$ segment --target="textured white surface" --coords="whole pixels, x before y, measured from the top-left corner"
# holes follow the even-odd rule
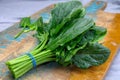
[[[0,0],[0,31],[2,31],[14,24],[14,23],[19,21],[21,18],[22,17],[29,16],[47,6],[51,4],[66,1],[64,0]],[[104,80],[120,80],[120,50],[119,50],[109,70],[107,73],[107,75],[106,75]],[[120,13],[120,0],[109,0],[108,3],[107,8],[105,10],[106,12],[119,13]],[[90,1],[91,0],[81,0],[84,5]],[[108,0],[103,0],[106,1]]]

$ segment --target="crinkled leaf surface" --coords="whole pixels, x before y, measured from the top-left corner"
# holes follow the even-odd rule
[[[47,45],[47,48],[51,50],[53,50],[59,46],[61,46],[73,39],[77,37],[79,35],[88,30],[94,25],[94,21],[91,19],[84,18],[80,18],[74,21],[73,22],[71,26],[71,24],[67,26],[69,27],[71,28],[69,28],[65,31],[61,32],[61,34],[59,35]]]
[[[97,66],[103,63],[108,59],[110,52],[111,51],[107,48],[98,43],[89,43],[86,47],[78,52],[78,54],[77,54],[72,58],[73,64],[80,68],[87,68],[91,66]]]
[[[60,3],[56,4],[55,7],[51,12],[51,18],[48,26],[50,33],[51,36],[55,36],[65,24],[67,22],[73,19],[80,18],[78,17],[83,17],[85,14],[85,10],[82,6],[81,2],[77,1],[69,1],[71,2]]]

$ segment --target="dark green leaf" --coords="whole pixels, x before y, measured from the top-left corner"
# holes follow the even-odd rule
[[[110,53],[110,50],[107,48],[98,43],[89,43],[86,47],[78,52],[78,54],[77,54],[72,58],[73,64],[75,64],[77,67],[82,68],[87,68],[91,66],[97,66],[104,63],[108,58]]]
[[[78,19],[72,22],[74,22],[71,26],[71,24],[67,26],[69,27],[71,27],[66,30],[60,33],[62,34],[59,35],[47,45],[47,48],[51,50],[53,50],[59,46],[61,46],[75,38],[79,35],[88,30],[93,26],[94,26],[94,24],[93,20],[84,18],[80,18]]]
[[[20,22],[20,26],[21,28],[25,28],[31,25],[30,18],[31,17],[25,17],[23,18],[22,18]]]
[[[53,36],[58,35],[56,34],[60,31],[61,27],[62,29],[65,24],[66,23],[73,19],[80,18],[78,17],[83,17],[85,14],[85,10],[86,9],[82,8],[82,6],[81,2],[77,1],[69,1],[71,2],[61,3],[57,4],[53,10],[51,11],[51,15],[50,24],[48,25],[49,27],[51,36]]]
[[[94,38],[93,42],[96,42],[102,39],[103,39],[107,32],[107,29],[103,27],[97,26],[93,27],[92,29],[95,33],[95,40]]]

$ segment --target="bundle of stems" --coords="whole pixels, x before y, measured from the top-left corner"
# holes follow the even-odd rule
[[[9,69],[12,73],[14,78],[17,78],[21,76],[25,73],[27,72],[34,67],[37,67],[35,66],[48,62],[57,60],[55,58],[55,54],[54,54],[49,50],[40,52],[39,48],[40,50],[40,48],[37,47],[37,49],[35,49],[27,54],[19,57],[15,59],[11,60],[7,62],[6,63]],[[35,61],[35,63],[33,66],[33,63],[31,59],[32,58],[27,55],[30,54],[34,57]]]

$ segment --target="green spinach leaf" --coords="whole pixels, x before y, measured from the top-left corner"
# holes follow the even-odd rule
[[[51,11],[51,15],[50,24],[48,26],[50,33],[51,36],[53,36],[57,35],[61,28],[63,28],[63,25],[65,28],[64,24],[65,26],[65,23],[69,22],[69,21],[77,18],[82,17],[85,15],[85,10],[82,6],[81,2],[77,1],[69,1],[71,2],[61,3],[57,4],[53,10]]]
[[[79,50],[78,54],[77,54],[72,58],[73,64],[80,68],[84,68],[85,69],[91,66],[97,66],[104,63],[108,58],[110,53],[110,50],[107,48],[98,43],[91,43],[87,44],[87,46],[83,49]]]

